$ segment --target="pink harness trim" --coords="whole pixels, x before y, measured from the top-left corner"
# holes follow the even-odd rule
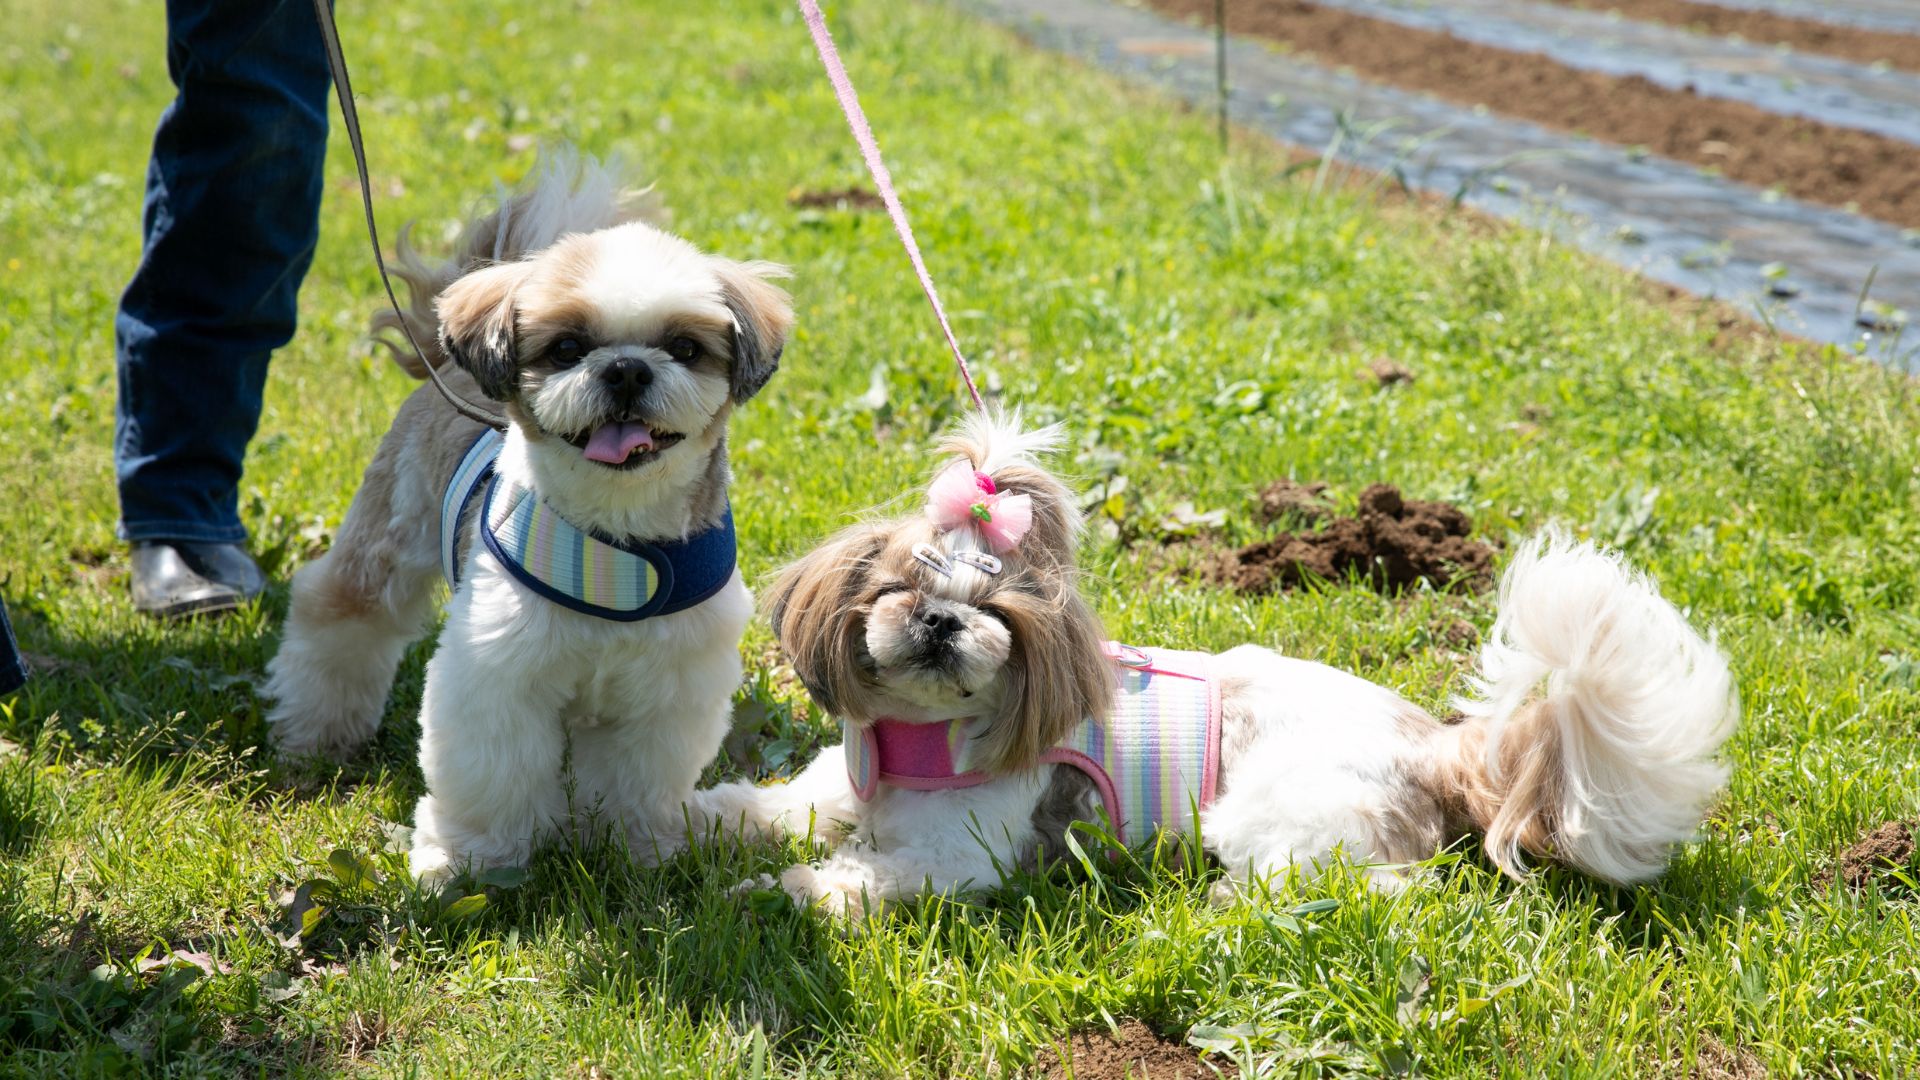
[[[867,725],[846,724],[849,779],[859,800],[870,801],[883,785],[919,791],[949,790],[977,786],[996,778],[986,770],[962,767],[968,743],[981,721],[974,719],[921,723],[883,717]],[[1123,687],[1129,677],[1160,677],[1204,682],[1206,699],[1204,761],[1195,801],[1202,810],[1211,804],[1217,792],[1221,714],[1220,689],[1205,654],[1145,650],[1117,644],[1108,646]],[[1072,738],[1042,755],[1040,763],[1072,765],[1092,778],[1122,842],[1131,843],[1160,826],[1180,830],[1190,823],[1170,820],[1130,821],[1127,815],[1152,808],[1126,805],[1121,796],[1121,784],[1088,751],[1070,743],[1092,740],[1105,744],[1108,733],[1091,721],[1078,728]],[[1146,768],[1149,762],[1127,761],[1129,769]]]

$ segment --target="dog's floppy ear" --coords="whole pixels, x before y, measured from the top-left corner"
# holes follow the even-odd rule
[[[781,571],[768,597],[769,618],[781,649],[814,700],[824,711],[841,717],[862,713],[868,694],[859,658],[865,621],[856,614],[867,600],[873,566],[889,542],[885,529],[875,526],[856,526],[840,533]]]
[[[733,357],[730,392],[734,402],[744,402],[753,397],[774,375],[794,321],[789,295],[771,280],[791,276],[787,267],[763,261],[741,263],[717,258],[715,271],[721,282],[722,297],[733,318]]]
[[[439,344],[449,359],[472,376],[485,396],[503,402],[512,396],[517,365],[514,293],[534,269],[531,262],[512,262],[488,266],[466,274],[445,289],[434,302],[440,323]]]
[[[1087,717],[1107,715],[1115,689],[1114,669],[1106,653],[1105,636],[1098,618],[1080,596],[1072,568],[1050,567],[1020,571],[1030,576],[1023,587],[1002,587],[992,595],[995,609],[1010,631],[1013,644],[1005,670],[1006,686],[1000,705],[975,736],[988,770],[996,772],[1017,772],[1037,765],[1042,755],[1063,740]]]

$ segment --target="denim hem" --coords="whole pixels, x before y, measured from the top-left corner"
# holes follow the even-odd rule
[[[191,543],[209,543],[238,544],[248,541],[248,533],[243,526],[211,526],[200,523],[174,521],[122,522],[116,531],[120,539],[131,542],[152,541],[175,541]]]

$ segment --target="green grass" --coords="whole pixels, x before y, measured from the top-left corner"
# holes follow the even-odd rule
[[[1255,536],[1252,489],[1279,476],[1330,480],[1341,499],[1378,480],[1462,503],[1496,540],[1559,521],[1626,547],[1732,654],[1745,706],[1730,794],[1662,883],[1615,891],[1554,871],[1515,885],[1465,848],[1440,858],[1431,885],[1382,899],[1347,873],[1277,885],[1266,903],[1211,908],[1201,867],[1027,876],[976,904],[930,902],[847,940],[781,904],[732,898],[730,885],[800,853],[715,843],[649,871],[609,844],[546,852],[475,914],[412,893],[386,840],[421,789],[411,751],[426,644],[405,665],[378,745],[338,775],[283,770],[263,752],[258,677],[275,644],[290,568],[324,546],[408,381],[359,340],[376,296],[341,139],[329,165],[323,244],[303,294],[303,330],[277,360],[242,502],[276,585],[257,610],[199,625],[156,627],[130,613],[110,470],[112,307],[135,259],[144,149],[167,92],[158,5],[130,0],[25,0],[0,43],[0,488],[4,591],[26,647],[50,666],[0,714],[0,732],[21,748],[0,759],[0,1074],[256,1073],[968,1076],[1018,1072],[1059,1033],[1137,1015],[1177,1040],[1193,1028],[1237,1030],[1242,1060],[1273,1075],[1632,1076],[1691,1070],[1712,1040],[1754,1054],[1777,1074],[1905,1076],[1920,1057],[1920,962],[1912,891],[1823,892],[1812,881],[1863,828],[1915,813],[1920,637],[1920,407],[1911,384],[1839,353],[1772,342],[1653,304],[1635,281],[1535,235],[1311,183],[1248,139],[1223,171],[1208,121],[934,6],[866,0],[831,12],[964,338],[1005,400],[1073,426],[1071,468],[1111,493],[1085,554],[1098,606],[1116,637],[1212,648],[1253,640],[1350,668],[1441,709],[1463,670],[1444,628],[1491,621],[1487,600],[1425,594],[1389,599],[1349,586],[1249,600],[1181,576],[1161,526],[1181,503],[1226,512],[1225,541]],[[383,217],[436,242],[490,186],[530,167],[526,137],[631,153],[657,176],[682,232],[713,250],[792,263],[801,326],[780,378],[738,419],[736,502],[748,573],[757,575],[925,474],[927,445],[960,408],[949,363],[883,216],[789,209],[788,193],[865,181],[797,20],[782,1],[558,4],[402,1],[341,8],[358,75]],[[741,745],[769,770],[789,768],[830,732],[772,664],[765,626],[753,629],[742,713],[761,728]],[[317,878],[326,913],[295,941],[280,899]],[[1353,373],[1381,354],[1416,370],[1413,384],[1381,390]],[[156,962],[174,950],[206,954],[205,968]]]

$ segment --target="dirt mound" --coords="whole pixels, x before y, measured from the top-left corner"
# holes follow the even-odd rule
[[[1416,373],[1404,364],[1387,357],[1376,357],[1367,363],[1359,373],[1361,377],[1382,386],[1392,386],[1413,382],[1416,378]]]
[[[788,204],[796,209],[851,210],[867,210],[884,209],[885,203],[878,194],[872,190],[858,187],[849,187],[844,189],[815,191],[799,190],[789,194]]]
[[[1164,1039],[1138,1020],[1123,1021],[1117,1032],[1094,1031],[1077,1033],[1060,1045],[1043,1050],[1036,1061],[1036,1075],[1051,1080],[1142,1080],[1215,1080],[1220,1074],[1208,1066],[1195,1048]]]
[[[1814,881],[1823,889],[1830,886],[1836,879],[1850,889],[1859,890],[1876,881],[1899,886],[1890,877],[1889,870],[1912,870],[1916,849],[1915,828],[1911,822],[1888,821],[1868,832],[1856,843],[1842,852],[1835,865],[1821,872]]]
[[[1324,494],[1329,485],[1323,482],[1301,484],[1291,479],[1283,479],[1274,482],[1259,492],[1260,520],[1269,525],[1286,518],[1309,524],[1318,524],[1334,517],[1330,502]]]
[[[1210,577],[1239,591],[1256,594],[1299,586],[1313,580],[1345,581],[1350,575],[1362,577],[1380,591],[1391,593],[1425,582],[1437,589],[1480,590],[1490,582],[1494,548],[1470,538],[1471,521],[1461,509],[1444,502],[1405,499],[1396,487],[1376,483],[1363,491],[1354,517],[1329,517],[1318,500],[1306,504],[1322,514],[1326,525],[1321,530],[1283,533],[1227,554],[1211,570]],[[1301,495],[1317,500],[1317,487],[1295,485],[1276,494],[1277,484],[1262,493],[1263,513],[1271,502],[1295,509],[1287,500]]]

